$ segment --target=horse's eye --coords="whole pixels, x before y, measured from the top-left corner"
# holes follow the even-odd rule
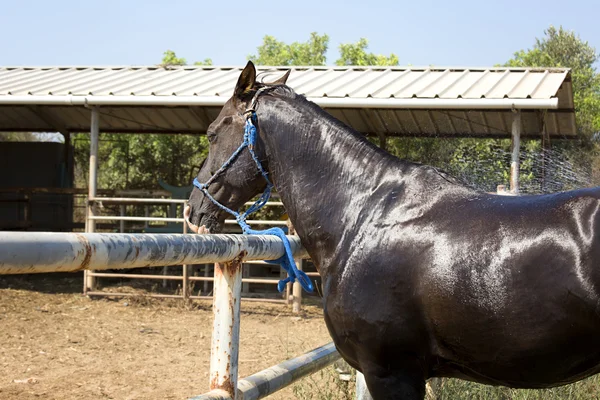
[[[210,131],[208,132],[207,133],[208,142],[213,143],[217,136],[217,135],[214,131]]]

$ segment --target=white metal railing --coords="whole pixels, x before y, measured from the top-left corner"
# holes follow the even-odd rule
[[[132,204],[139,203],[145,203],[158,204],[162,203],[167,204],[184,204],[189,201],[184,199],[158,198],[130,198],[108,197],[96,197],[91,200],[95,201],[111,203],[128,203]],[[265,206],[283,206],[283,202],[269,201]],[[249,206],[255,203],[250,201],[245,203],[245,205]]]
[[[51,272],[132,268],[189,263],[215,262],[213,305],[214,313],[209,384],[212,391],[195,399],[237,399],[239,393],[245,400],[262,398],[332,363],[340,357],[332,343],[258,373],[238,382],[239,329],[242,274],[241,264],[245,260],[276,259],[284,254],[283,244],[278,238],[271,236],[156,234],[66,233],[0,232],[0,275]],[[307,257],[306,251],[302,247],[298,238],[290,236],[290,243],[295,257]]]
[[[182,218],[156,217],[145,217],[123,216],[91,216],[87,219],[94,220],[110,220],[133,221],[142,221],[168,222],[172,222],[183,223],[185,220]],[[266,225],[283,226],[288,225],[286,221],[258,220],[247,220],[246,222],[251,225]],[[225,224],[237,225],[236,220],[225,220]]]
[[[173,206],[187,204],[187,199],[160,198],[124,197],[106,197],[96,196],[91,198],[93,203],[99,205],[106,203],[120,204],[120,216],[103,216],[96,213],[88,213],[86,227],[94,226],[89,222],[102,221],[120,221],[120,232],[125,233],[125,222],[146,222],[146,229],[151,227],[147,222],[160,222],[181,223],[183,233],[187,232],[187,227],[183,218],[173,217],[153,217],[149,215],[148,205],[155,204],[165,204]],[[84,271],[84,294],[99,296],[126,296],[122,293],[113,293],[96,290],[97,278],[119,278],[128,279],[132,278],[162,280],[163,289],[167,287],[167,281],[182,281],[182,295],[174,295],[169,297],[186,299],[207,298],[207,296],[194,296],[190,294],[190,282],[199,281],[205,282],[203,292],[208,292],[208,283],[213,281],[213,278],[208,276],[208,270],[209,266],[205,265],[205,277],[193,277],[188,275],[188,266],[183,264],[183,275],[169,275],[167,266],[163,267],[162,275],[147,275],[116,273],[110,274]],[[282,302],[292,305],[294,312],[300,312],[302,297],[300,289],[295,291],[287,285],[283,300],[263,299],[270,302]],[[144,217],[138,216],[125,216],[125,208],[127,204],[134,205],[146,205]],[[245,290],[249,290],[247,284],[277,284],[279,280],[244,277],[243,281]],[[246,220],[249,225],[287,226],[287,221],[271,220]],[[281,201],[270,201],[264,206],[269,207],[284,206]],[[236,220],[229,219],[224,222],[228,225],[237,225]],[[250,263],[268,265],[268,263],[257,261],[250,261]],[[169,295],[150,294],[151,297],[164,297]],[[244,298],[244,300],[251,300],[258,301],[258,299]],[[254,203],[250,201],[244,205],[251,205]]]

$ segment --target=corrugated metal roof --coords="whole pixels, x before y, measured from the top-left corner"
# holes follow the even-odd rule
[[[568,69],[393,67],[292,67],[288,85],[324,107],[329,113],[364,134],[384,134],[390,136],[446,136],[509,137],[512,117],[510,106],[513,101],[518,103],[553,101],[557,109],[531,109],[522,111],[523,137],[540,137],[544,130],[550,136],[562,138],[576,136],[572,88]],[[90,111],[85,106],[88,101],[102,101],[100,123],[102,132],[132,132],[203,133],[218,113],[223,102],[230,97],[242,67],[185,66],[164,68],[160,67],[0,67],[0,131],[51,131],[74,132],[88,131],[90,127]],[[289,67],[258,67],[259,78],[268,82],[280,77]],[[485,108],[491,103],[505,101],[502,109]],[[210,100],[198,106],[186,102],[191,99]],[[480,102],[477,111],[464,106]]]
[[[292,67],[288,85],[298,92],[312,98],[320,97],[341,98],[390,98],[501,99],[505,98],[524,99],[547,99],[555,96],[569,73],[568,69],[461,68],[371,67]],[[229,98],[242,68],[238,67],[181,66],[165,68],[157,67],[0,67],[0,95],[8,96],[45,95],[59,96],[73,95],[116,96],[216,96]],[[259,74],[266,80],[289,69],[282,67],[258,67]]]

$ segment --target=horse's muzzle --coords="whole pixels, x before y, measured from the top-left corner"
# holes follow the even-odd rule
[[[188,226],[194,233],[201,234],[205,234],[210,233],[208,228],[207,230],[205,225],[200,226],[200,227],[194,224],[190,221],[191,210],[191,206],[187,205],[184,208],[183,215],[184,219]]]

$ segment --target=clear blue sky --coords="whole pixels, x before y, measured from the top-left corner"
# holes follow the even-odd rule
[[[263,36],[268,34],[287,42],[308,40],[310,32],[327,33],[330,37],[329,65],[334,63],[340,43],[356,42],[362,36],[369,40],[371,52],[387,54],[394,52],[400,57],[400,64],[466,66],[489,66],[507,61],[516,50],[530,47],[549,25],[560,25],[577,33],[600,51],[600,0],[544,0],[410,1],[393,0],[353,1],[275,1],[257,1],[109,0],[87,1],[34,0],[30,1],[4,1],[0,7],[0,65],[142,65],[159,63],[165,50],[170,48],[190,63],[209,57],[217,65],[241,65],[262,41]]]

